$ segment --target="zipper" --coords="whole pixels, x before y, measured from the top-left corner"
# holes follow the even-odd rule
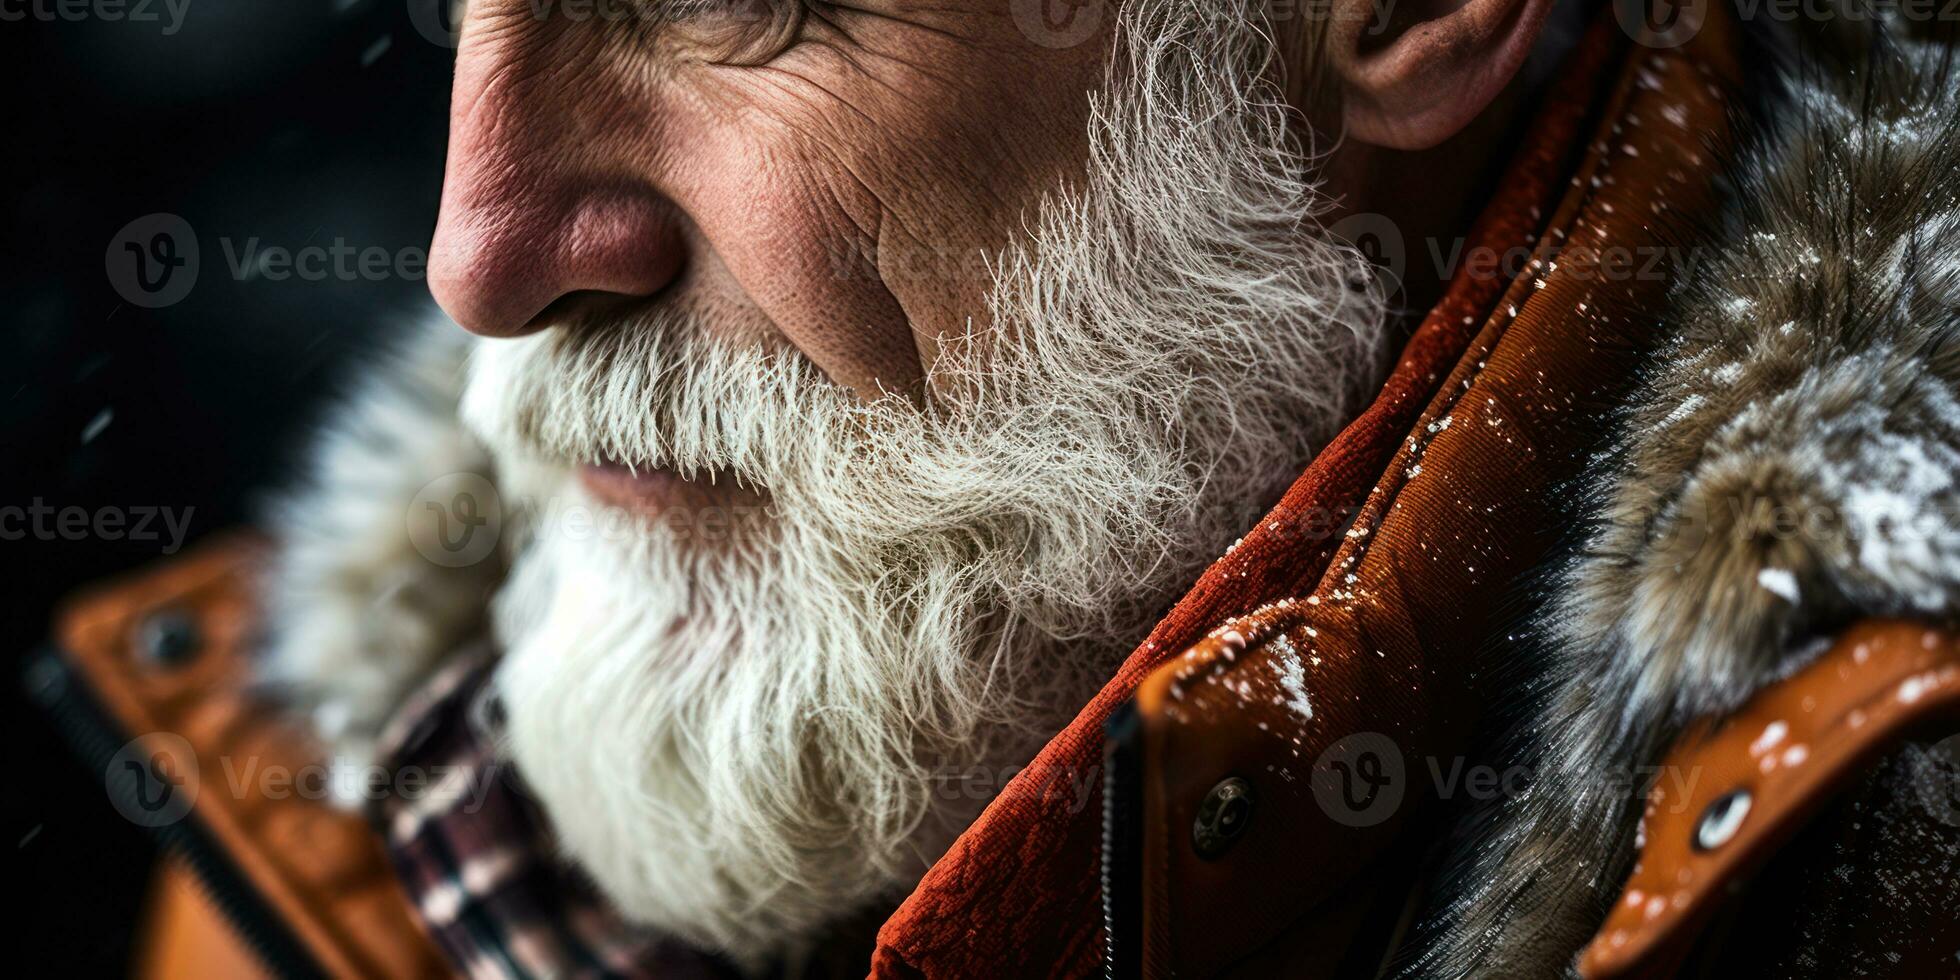
[[[1121,704],[1105,725],[1106,736],[1100,878],[1103,917],[1104,973],[1107,980],[1121,980],[1141,976],[1141,823],[1142,819],[1140,723],[1133,701]]]
[[[271,974],[283,977],[306,978],[326,976],[301,943],[276,915],[199,820],[194,809],[182,819],[150,829],[160,846],[182,859],[191,870],[211,904]],[[30,656],[22,676],[28,694],[42,709],[86,766],[105,773],[106,790],[119,809],[138,804],[140,789],[135,776],[109,765],[127,738],[109,714],[86,689],[66,659],[53,647],[43,647]]]

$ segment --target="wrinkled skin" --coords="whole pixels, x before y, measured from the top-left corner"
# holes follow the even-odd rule
[[[1088,95],[1100,80],[1107,54],[1106,30],[1082,42],[1053,48],[1029,39],[1008,3],[875,0],[802,5],[788,0],[716,0],[704,11],[665,21],[618,0],[613,19],[576,17],[569,8],[540,18],[537,0],[475,0],[464,22],[451,123],[451,151],[430,275],[435,294],[454,319],[479,334],[514,335],[546,327],[571,304],[678,303],[702,312],[732,340],[793,345],[833,379],[868,395],[881,389],[916,390],[939,338],[985,316],[986,255],[1019,230],[1046,193],[1084,165]]]
[[[653,301],[701,312],[731,341],[794,347],[830,377],[868,397],[889,389],[919,395],[937,347],[950,332],[987,327],[988,258],[1026,229],[1044,197],[1085,171],[1089,104],[1109,62],[1114,0],[472,0],[463,23],[452,109],[449,165],[429,276],[437,301],[468,330],[505,337]],[[1302,143],[1320,153],[1333,214],[1373,211],[1396,223],[1406,241],[1457,234],[1474,211],[1477,186],[1508,142],[1516,75],[1550,10],[1550,0],[1279,0],[1269,6],[1280,86],[1300,116]],[[1418,310],[1441,290],[1426,249],[1414,248],[1403,297]]]

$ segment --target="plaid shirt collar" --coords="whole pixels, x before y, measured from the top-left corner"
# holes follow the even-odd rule
[[[541,977],[614,977],[717,978],[737,975],[725,961],[624,923],[582,875],[557,857],[549,826],[508,762],[495,755],[497,716],[489,694],[496,653],[486,642],[456,655],[403,705],[383,733],[377,755],[403,786],[402,773],[414,773],[424,784],[422,793],[394,792],[379,798],[369,812],[389,851],[398,876],[433,939],[463,975],[489,980]]]

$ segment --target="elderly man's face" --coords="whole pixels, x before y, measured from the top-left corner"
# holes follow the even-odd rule
[[[462,410],[497,458],[500,485],[537,515],[496,604],[508,748],[565,847],[628,918],[757,964],[817,940],[840,919],[901,894],[988,800],[961,787],[1002,784],[1091,695],[1179,592],[1263,512],[1376,383],[1387,347],[1381,291],[1365,258],[1329,237],[1299,96],[1322,69],[1276,41],[1261,0],[1137,0],[1083,11],[1101,18],[1078,44],[1023,0],[673,1],[628,21],[536,14],[532,0],[476,0],[459,51],[449,172],[431,279],[446,310],[479,334]],[[1458,122],[1419,84],[1416,119],[1362,99],[1346,123],[1418,145]],[[591,533],[550,513],[564,502],[627,518],[625,533]],[[1367,77],[1404,80],[1410,60],[1392,49]]]
[[[595,0],[589,5],[517,0],[474,0],[459,51],[450,161],[431,277],[439,300],[460,324],[481,334],[508,336],[551,327],[572,311],[671,303],[703,312],[717,334],[731,341],[793,346],[831,379],[863,393],[916,390],[941,337],[985,316],[986,260],[1030,220],[1042,196],[1083,167],[1088,100],[1107,64],[1109,14],[1098,4],[955,0],[946,4],[903,0]],[[1056,11],[1083,19],[1055,23]]]

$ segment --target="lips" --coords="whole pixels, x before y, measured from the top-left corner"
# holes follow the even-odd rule
[[[686,487],[686,481],[673,471],[663,468],[640,468],[636,470],[619,462],[580,466],[579,476],[584,486],[603,503],[637,510],[658,509],[674,500]]]
[[[760,502],[760,497],[752,491],[739,487],[731,473],[715,473],[704,479],[688,479],[665,467],[634,467],[610,461],[582,466],[578,470],[581,483],[601,503],[648,515],[666,513],[678,508],[726,507],[743,502]]]

